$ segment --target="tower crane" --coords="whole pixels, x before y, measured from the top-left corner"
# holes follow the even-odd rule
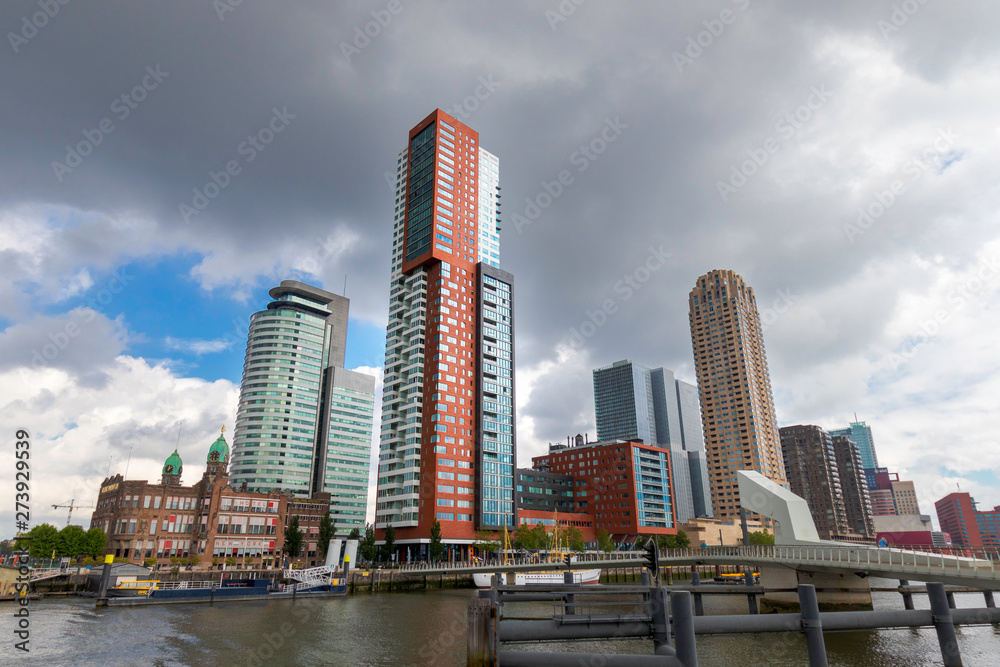
[[[76,499],[71,499],[70,504],[60,504],[62,505],[53,504],[52,507],[54,509],[64,508],[68,508],[67,524],[65,525],[69,526],[71,521],[72,513],[73,509],[88,508],[93,508],[95,505],[82,505],[74,504]]]

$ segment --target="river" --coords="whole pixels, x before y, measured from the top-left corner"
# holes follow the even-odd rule
[[[160,666],[275,666],[334,665],[338,666],[465,665],[466,608],[474,590],[432,590],[428,591],[371,595],[366,593],[338,599],[202,604],[96,609],[92,600],[76,598],[42,600],[30,604],[30,659],[14,650],[10,632],[4,632],[0,663],[79,666],[155,665]],[[831,665],[853,667],[941,665],[941,656],[933,629],[827,633],[826,642]],[[806,647],[801,635],[700,636],[697,641],[701,667],[748,665],[755,667],[800,666],[806,664]],[[988,626],[958,629],[960,646],[966,667],[1000,666],[1000,628]],[[625,641],[530,647],[534,650],[651,653],[651,640]],[[746,613],[745,597],[705,597],[705,613]],[[522,603],[510,611],[526,617],[551,613],[551,603]],[[902,609],[902,601],[897,593],[873,593],[876,609]],[[982,595],[956,594],[958,607],[983,607]],[[11,628],[13,605],[2,605],[0,611]],[[927,608],[926,596],[914,596],[917,608]],[[875,585],[886,586],[895,582],[875,581]]]

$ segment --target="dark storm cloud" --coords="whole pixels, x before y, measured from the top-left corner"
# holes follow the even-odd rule
[[[853,49],[883,50],[888,60],[871,67],[895,68],[930,87],[942,85],[970,59],[994,58],[995,29],[979,19],[989,2],[919,3],[900,19],[891,3],[714,2],[682,7],[656,2],[616,3],[588,0],[570,13],[554,2],[243,3],[69,3],[0,63],[0,123],[0,207],[53,204],[110,217],[137,216],[148,224],[82,236],[64,232],[45,249],[70,263],[113,263],[113,256],[194,249],[208,257],[196,273],[212,287],[269,282],[299,258],[333,290],[348,273],[353,315],[383,322],[391,236],[392,188],[386,181],[409,128],[437,106],[452,111],[480,133],[482,146],[500,157],[503,194],[502,262],[517,278],[518,363],[528,367],[555,357],[553,351],[610,299],[617,308],[582,346],[584,362],[599,366],[623,357],[679,369],[691,366],[685,299],[697,276],[714,268],[732,268],[746,277],[766,305],[787,289],[798,298],[767,335],[788,345],[770,350],[778,369],[839,357],[873,345],[892,310],[902,277],[891,278],[881,291],[857,286],[865,301],[830,297],[876,259],[935,251],[965,262],[990,230],[981,221],[969,221],[960,238],[930,223],[948,214],[933,193],[911,192],[892,209],[896,218],[913,215],[925,222],[904,228],[884,220],[851,245],[842,228],[871,197],[866,150],[873,139],[891,132],[911,133],[914,152],[934,138],[933,129],[955,121],[950,106],[908,96],[871,109]],[[553,439],[588,409],[589,396],[568,401],[566,384],[543,378],[526,413]],[[672,256],[627,298],[617,286],[644,265],[652,247]],[[0,8],[0,27],[16,32],[38,4],[18,1]],[[809,346],[807,314],[843,333],[828,346]],[[749,160],[758,167],[724,199],[719,188]],[[83,142],[93,143],[85,157],[69,155]],[[565,373],[586,383],[589,368]],[[515,225],[515,213],[531,223]]]

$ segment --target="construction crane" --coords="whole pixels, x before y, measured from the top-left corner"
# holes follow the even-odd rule
[[[67,524],[65,525],[69,526],[71,521],[72,513],[73,509],[88,508],[93,508],[95,505],[80,505],[74,504],[76,499],[71,499],[70,504],[65,504],[59,505],[53,504],[52,507],[54,509],[64,508],[68,508]]]

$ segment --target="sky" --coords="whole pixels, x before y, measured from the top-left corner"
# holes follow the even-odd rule
[[[314,284],[351,298],[346,366],[381,376],[387,315],[395,161],[410,128],[438,107],[480,132],[480,145],[499,157],[503,208],[501,266],[515,275],[517,439],[521,466],[570,434],[595,432],[591,371],[621,358],[670,369],[695,382],[686,299],[698,276],[716,268],[735,270],[754,288],[761,314],[779,423],[844,427],[856,416],[872,427],[880,464],[915,482],[922,511],[954,489],[971,492],[983,508],[1000,504],[1000,345],[1000,121],[1000,26],[991,0],[813,3],[743,0],[673,3],[596,0],[307,2],[211,1],[62,3],[13,0],[0,4],[0,277],[0,418],[6,462],[0,493],[14,496],[14,439],[19,428],[29,432],[31,523],[65,524],[67,503],[92,504],[108,471],[156,482],[164,459],[178,447],[189,484],[201,476],[208,447],[224,424],[231,443],[249,314],[266,307],[268,290],[286,278]],[[1,505],[0,536],[14,533],[12,502]],[[72,520],[89,525],[89,508],[80,508]]]

